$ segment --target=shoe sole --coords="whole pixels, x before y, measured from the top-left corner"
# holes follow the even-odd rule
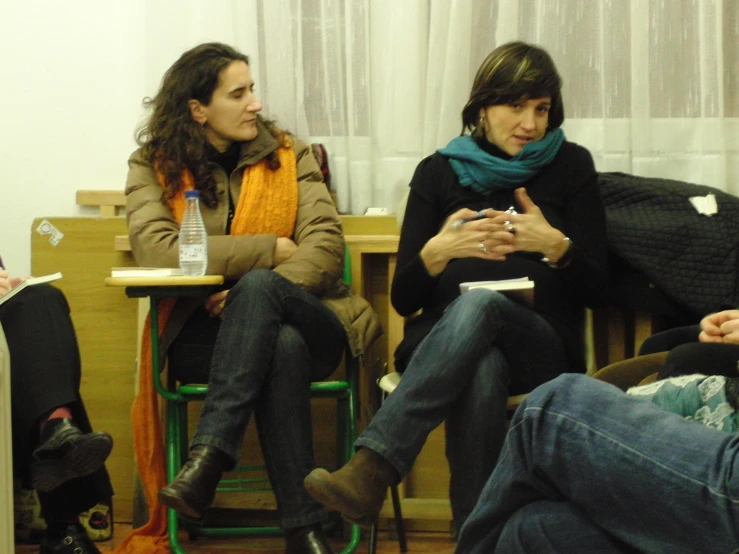
[[[165,506],[174,510],[185,520],[191,523],[198,524],[202,524],[204,514],[199,512],[188,504],[178,495],[170,494],[166,488],[160,490],[158,493],[159,502]]]
[[[112,451],[113,443],[112,437],[106,433],[99,432],[82,435],[75,439],[71,440],[64,455],[59,458],[47,458],[33,462],[29,468],[30,480],[33,489],[43,492],[48,492],[71,480],[89,475],[101,468]]]
[[[345,521],[359,526],[365,529],[370,529],[377,519],[378,515],[356,514],[349,513],[347,506],[351,505],[352,500],[345,496],[340,491],[331,489],[321,478],[313,475],[308,475],[304,481],[304,486],[311,496],[330,511],[337,511]]]

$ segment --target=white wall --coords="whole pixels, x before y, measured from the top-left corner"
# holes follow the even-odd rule
[[[257,10],[254,0],[0,0],[0,53],[0,172],[0,254],[13,275],[27,275],[30,271],[30,231],[34,217],[94,215],[92,208],[80,208],[74,203],[77,189],[123,189],[129,156],[136,147],[134,133],[146,114],[141,104],[142,98],[156,94],[163,73],[182,52],[204,41],[227,42],[257,57],[256,23],[245,15]]]
[[[12,274],[27,275],[30,271],[30,230],[33,218],[43,216],[73,216],[86,212],[75,205],[75,190],[80,189],[114,189],[123,187],[127,170],[126,159],[135,147],[134,130],[144,114],[141,103],[143,97],[154,92],[145,90],[143,1],[137,0],[74,0],[63,2],[53,0],[15,1],[1,0],[3,15],[0,19],[0,114],[0,172],[0,253]]]

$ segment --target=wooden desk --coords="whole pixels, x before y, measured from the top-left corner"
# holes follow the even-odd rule
[[[224,280],[223,276],[217,275],[200,276],[139,277],[107,277],[104,282],[106,286],[125,287],[126,295],[130,298],[149,298],[150,330],[152,361],[153,374],[152,378],[156,388],[160,395],[169,400],[177,400],[161,383],[161,374],[159,350],[159,337],[158,304],[160,300],[175,297],[198,296],[207,292],[211,287],[223,284]]]
[[[168,400],[166,407],[166,423],[163,427],[164,432],[163,443],[167,451],[165,467],[168,482],[172,481],[179,469],[179,464],[176,460],[180,457],[183,439],[180,435],[179,414],[176,404],[183,396],[173,387],[165,386],[162,382],[163,377],[160,366],[160,339],[158,309],[159,302],[167,298],[205,295],[214,286],[224,283],[223,276],[209,276],[178,276],[153,278],[147,277],[109,277],[105,279],[106,286],[116,286],[125,287],[126,295],[130,298],[149,298],[150,331],[152,364],[150,377],[160,397]],[[178,514],[169,507],[167,513],[170,548],[173,553],[185,554],[179,545],[178,528]]]

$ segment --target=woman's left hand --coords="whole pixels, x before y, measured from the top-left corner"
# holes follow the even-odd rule
[[[209,296],[205,301],[204,306],[212,318],[213,317],[223,317],[223,314],[225,307],[226,298],[230,290],[223,290]]]
[[[508,214],[498,215],[492,220],[497,223],[509,222],[508,230],[514,233],[515,237],[514,247],[516,251],[539,252],[550,259],[557,260],[564,254],[569,246],[563,233],[549,224],[539,208],[531,199],[524,188],[517,188],[514,193],[517,201],[523,212],[514,215]]]

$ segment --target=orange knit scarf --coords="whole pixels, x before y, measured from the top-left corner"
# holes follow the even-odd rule
[[[135,530],[113,551],[120,554],[170,554],[166,510],[158,501],[158,492],[166,483],[164,448],[157,394],[152,381],[152,370],[150,320],[147,316],[143,333],[140,357],[138,393],[132,405],[132,420],[137,467],[149,510],[149,521],[143,526]],[[281,237],[291,237],[294,231],[298,199],[296,161],[294,151],[288,142],[276,150],[280,163],[280,170],[270,170],[266,159],[244,170],[241,190],[230,231],[230,235],[259,234],[276,234]],[[184,188],[168,201],[179,226],[183,219],[186,203],[183,192],[194,188],[193,176],[187,170],[183,175]],[[159,330],[163,330],[176,302],[174,298],[160,302],[159,308]],[[164,186],[163,174],[157,172],[158,181]]]

